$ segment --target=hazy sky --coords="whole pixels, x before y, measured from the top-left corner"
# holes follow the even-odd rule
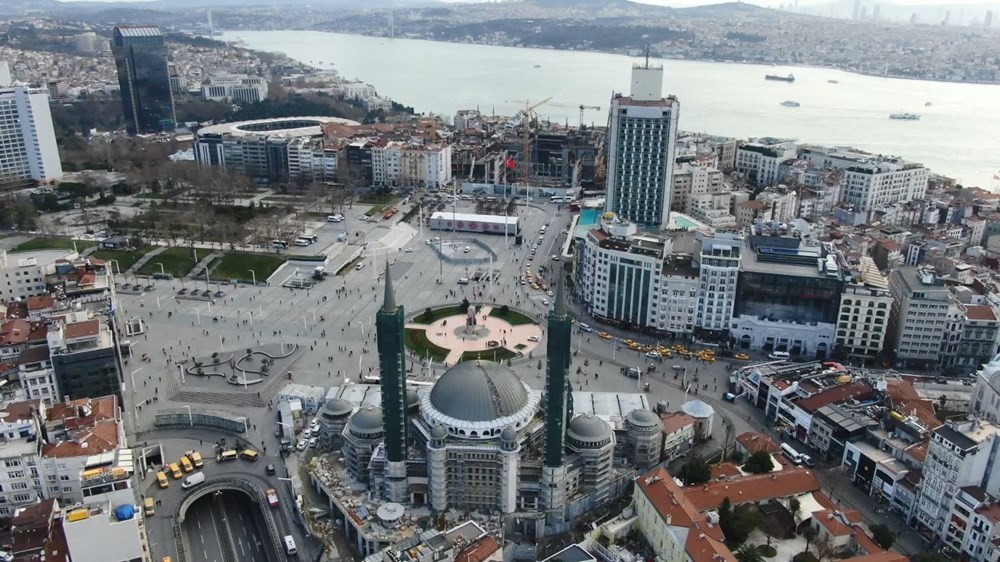
[[[986,5],[996,4],[996,0],[896,0],[892,2],[873,0],[868,0],[868,3],[878,3],[902,5],[975,5],[979,4]],[[726,0],[632,0],[634,1],[648,4],[668,6],[687,6],[719,3]],[[778,4],[786,0],[746,0],[750,3],[765,6]],[[828,4],[831,0],[800,0],[799,5]],[[61,0],[65,1],[93,1],[114,3],[119,2],[140,2],[145,0]],[[480,0],[438,0],[446,2],[474,2]]]

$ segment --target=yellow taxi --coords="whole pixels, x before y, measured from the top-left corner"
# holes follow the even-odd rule
[[[608,340],[612,339],[612,337],[609,333],[605,332],[602,331],[597,334],[601,339]]]
[[[627,340],[623,340],[623,344],[630,347],[634,345],[636,345],[636,343],[635,341],[630,339],[625,339]]]
[[[631,342],[633,343],[628,345],[629,349],[636,351],[640,351],[642,350],[642,346],[635,342]]]
[[[734,358],[738,360],[749,360],[750,358],[751,357],[747,354],[741,353],[737,353],[733,355]]]

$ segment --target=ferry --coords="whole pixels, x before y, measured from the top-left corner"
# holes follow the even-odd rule
[[[800,103],[796,101],[788,100],[786,101],[781,102],[781,105],[787,107],[800,107]]]
[[[789,82],[790,83],[795,81],[795,78],[793,74],[788,74],[787,76],[773,75],[768,74],[764,76],[766,80],[779,81]]]
[[[831,84],[838,84],[839,82],[838,80],[834,79],[830,79],[826,81]]]
[[[919,120],[920,116],[916,114],[908,113],[896,113],[890,115],[889,118],[895,120]]]

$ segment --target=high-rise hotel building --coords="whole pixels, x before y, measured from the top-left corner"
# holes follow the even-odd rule
[[[177,125],[167,64],[167,50],[159,28],[152,26],[120,26],[114,28],[112,44],[120,87],[126,126],[129,135],[149,134],[173,131]]]
[[[668,225],[671,200],[672,177],[675,160],[675,145],[680,105],[675,96],[663,98],[662,94],[663,66],[650,66],[647,60],[645,64],[632,66],[631,95],[614,94],[611,101],[607,139],[608,150],[607,159],[606,210],[635,223],[644,230],[662,230]]]
[[[22,84],[13,84],[7,62],[0,62],[0,188],[6,189],[25,186],[35,183],[50,183],[62,178],[62,169],[49,106],[47,89],[30,88]]]

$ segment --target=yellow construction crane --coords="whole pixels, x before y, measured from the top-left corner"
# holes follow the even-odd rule
[[[580,114],[579,121],[580,128],[584,126],[584,111],[588,109],[596,111],[600,111],[600,106],[590,106],[581,104],[579,107]]]
[[[521,181],[525,186],[529,186],[530,172],[531,150],[531,123],[538,118],[534,110],[551,101],[553,97],[549,97],[532,105],[527,99],[525,102],[525,108],[518,113],[522,118],[522,132],[523,136],[522,141],[521,166]]]

